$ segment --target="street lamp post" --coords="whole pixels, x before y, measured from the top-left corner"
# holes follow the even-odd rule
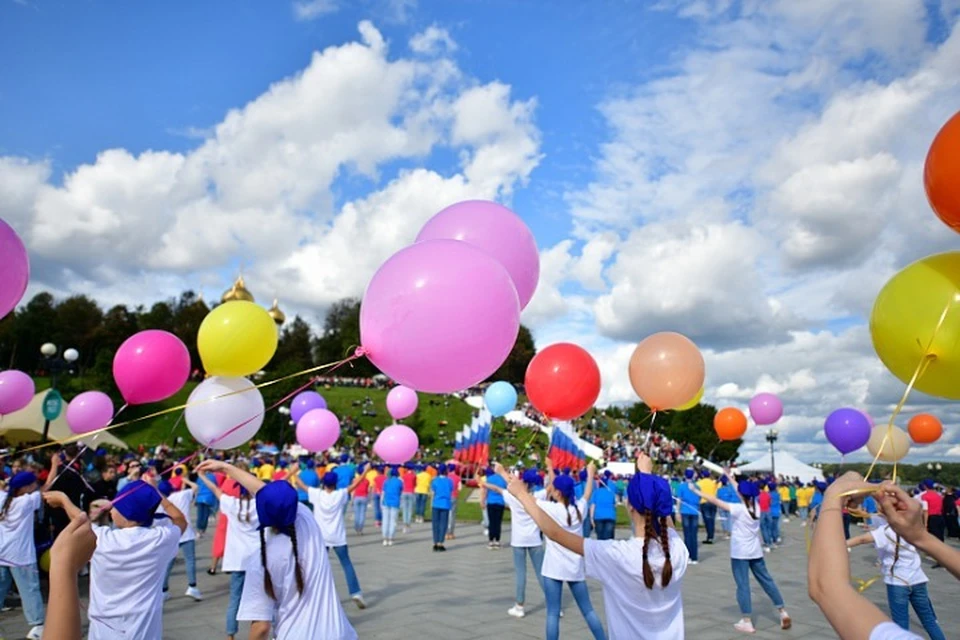
[[[771,471],[771,475],[776,478],[775,460],[774,449],[774,445],[778,439],[778,432],[776,429],[772,429],[766,434],[766,439],[770,444]]]
[[[73,348],[64,349],[62,356],[58,354],[58,348],[55,344],[47,342],[43,344],[40,349],[41,354],[44,358],[43,363],[49,371],[50,379],[50,390],[56,393],[57,389],[58,376],[65,371],[70,371],[73,363],[77,361],[79,357],[79,352]],[[45,420],[42,437],[45,443],[48,438],[50,422],[45,411]]]

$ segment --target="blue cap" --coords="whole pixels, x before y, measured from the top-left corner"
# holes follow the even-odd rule
[[[701,469],[700,474],[701,478],[707,478],[711,475],[710,474],[709,470],[705,469]]]
[[[390,467],[390,476],[393,477],[399,477],[399,472],[397,466],[394,465]]]
[[[609,470],[604,471],[604,478],[609,479],[613,476],[613,472],[608,469]]]
[[[161,502],[161,496],[155,488],[140,479],[129,483],[118,493],[111,506],[128,520],[144,526],[151,526],[156,515],[156,511]]]
[[[695,476],[695,471],[691,468],[687,468],[684,473],[686,479],[690,480],[694,478]]]
[[[554,488],[564,497],[571,501],[575,496],[575,484],[573,479],[569,476],[559,476],[554,479],[553,484]]]
[[[262,487],[256,494],[256,505],[260,530],[269,527],[284,529],[292,527],[296,519],[298,504],[298,495],[296,490],[286,482],[271,482]]]
[[[488,466],[485,470],[485,474],[486,476],[490,476],[494,475],[494,471],[493,468],[489,467]]]
[[[540,483],[540,477],[538,473],[535,469],[528,469],[523,472],[522,478],[523,482],[529,485],[536,485]]]
[[[165,497],[169,497],[174,490],[173,486],[168,480],[163,480],[158,483],[157,488],[161,495]]]
[[[307,469],[313,469],[316,467],[316,463],[314,459],[311,458],[306,461],[306,465]]]
[[[336,488],[339,479],[337,473],[332,471],[324,474],[322,480],[322,484],[326,487],[331,487]]]
[[[8,486],[9,490],[12,492],[28,486],[37,482],[37,478],[34,473],[26,471],[21,471],[14,475],[11,479]]]
[[[579,480],[582,482],[586,481],[587,477],[587,471],[584,469],[579,472]]]
[[[341,463],[345,463],[349,462],[350,458],[349,454],[345,453],[341,455],[339,459]]]
[[[641,472],[633,476],[628,485],[627,490],[628,500],[633,509],[640,513],[649,513],[658,517],[665,517],[672,514],[673,506],[673,499],[670,487],[666,480],[654,475]]]
[[[720,479],[720,483],[723,485],[727,485],[729,482],[729,478],[728,480],[727,476],[722,476]]]
[[[925,488],[929,489],[933,489],[935,485],[935,481],[932,479],[927,479],[922,483]]]
[[[175,467],[174,474],[178,476],[184,475],[183,474],[183,468],[181,467],[177,467],[176,469]]]
[[[442,463],[438,465],[438,474],[441,475],[446,475],[448,472],[448,468],[446,464]]]
[[[756,482],[749,480],[739,481],[738,488],[738,492],[745,497],[757,497],[759,494],[759,488]]]
[[[286,469],[289,465],[288,461],[286,460],[281,460],[278,465],[280,469]]]

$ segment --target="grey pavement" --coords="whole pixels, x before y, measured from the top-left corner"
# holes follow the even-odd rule
[[[514,597],[514,575],[511,550],[488,551],[480,523],[458,522],[456,540],[447,543],[447,553],[432,553],[429,521],[398,537],[394,547],[383,548],[377,529],[369,525],[362,537],[350,532],[350,550],[369,608],[360,612],[349,599],[339,564],[331,554],[338,589],[345,611],[362,639],[413,637],[456,639],[493,638],[542,638],[544,630],[544,598],[533,579],[532,569],[528,572],[527,617],[519,620],[506,616]],[[755,582],[752,591],[757,638],[836,638],[835,634],[806,594],[806,560],[804,531],[797,519],[783,525],[785,544],[767,557],[768,566],[783,594],[795,624],[790,631],[780,631],[773,606]],[[689,568],[683,584],[686,636],[700,640],[717,640],[742,637],[731,628],[739,618],[726,541],[701,547],[700,564]],[[183,595],[186,585],[183,561],[177,561],[171,583],[172,598],[164,608],[164,639],[185,640],[225,637],[224,619],[228,596],[228,575],[207,576],[211,540],[209,536],[198,543],[198,583],[206,599],[199,604]],[[930,578],[931,597],[947,637],[956,637],[960,626],[960,584],[942,569],[932,570],[928,561],[923,568]],[[565,616],[561,623],[561,637],[578,639],[591,637],[568,591],[564,600]],[[853,551],[853,575],[864,580],[878,575],[873,548],[859,547]],[[27,628],[19,610],[0,615],[0,638],[24,638]],[[878,581],[864,593],[886,611],[885,587]],[[603,618],[603,600],[599,584],[591,583],[591,601]],[[619,527],[617,537],[627,537],[628,531]],[[923,632],[914,616],[912,629]],[[239,638],[247,638],[246,629],[242,629]]]

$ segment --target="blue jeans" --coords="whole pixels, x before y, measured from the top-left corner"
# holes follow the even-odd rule
[[[715,533],[715,526],[717,511],[717,506],[708,502],[700,504],[700,508],[706,531],[706,540],[713,541]]]
[[[0,566],[0,604],[4,601],[9,590],[11,582],[15,582],[20,596],[24,614],[27,622],[31,627],[44,624],[45,610],[41,592],[38,567],[35,563],[27,566]]]
[[[690,555],[690,561],[698,561],[698,526],[699,518],[697,514],[689,515],[684,514],[682,517],[682,524],[684,535],[684,541]]]
[[[368,502],[367,498],[363,497],[354,497],[354,512],[355,517],[354,522],[354,529],[361,534],[364,527]]]
[[[361,595],[361,590],[355,570],[349,555],[347,545],[332,547],[343,569],[349,592],[351,596]]]
[[[588,514],[582,514],[585,516],[582,525],[582,533],[584,538],[590,538],[592,531],[592,526],[591,519]]]
[[[925,630],[932,640],[944,640],[945,637],[937,621],[936,615],[928,595],[927,582],[911,586],[886,584],[887,594],[892,620],[905,630],[909,630],[909,616],[908,603],[912,605]]]
[[[226,632],[228,636],[235,636],[239,631],[239,624],[237,620],[237,616],[245,579],[245,573],[241,571],[239,572],[232,572],[230,575],[230,597],[226,614]]]
[[[780,525],[780,516],[771,516],[770,528],[771,538],[774,543],[778,542],[781,538]]]
[[[196,573],[195,541],[190,541],[180,543],[179,548],[185,558],[186,564],[186,572],[189,586],[194,588],[197,584]],[[163,585],[163,591],[166,592],[169,588],[169,579],[172,572],[174,561],[172,560],[168,566]]]
[[[546,640],[559,640],[560,613],[562,604],[562,589],[564,582],[543,576],[543,587],[545,594],[547,606],[546,627]],[[585,581],[568,582],[570,590],[595,640],[606,640],[606,636],[601,622],[590,601],[588,588]]]
[[[594,524],[595,524],[597,536],[597,540],[613,540],[615,536],[615,520],[596,520]]]
[[[205,533],[207,529],[209,517],[216,512],[216,506],[197,502],[197,513],[196,528],[199,533]]]
[[[736,586],[736,598],[742,614],[748,617],[752,612],[749,573],[752,572],[757,581],[770,598],[776,608],[784,607],[784,601],[772,577],[767,570],[763,557],[755,559],[731,559],[731,564]]]
[[[728,535],[731,533],[732,528],[730,514],[726,509],[718,511],[718,518],[720,522],[722,531]]]
[[[411,523],[415,503],[417,500],[416,495],[412,493],[403,493],[401,496],[402,521],[404,525],[408,527]]]
[[[375,518],[377,523],[381,524],[383,520],[382,502],[381,501],[382,497],[378,494],[373,497],[375,508]]]
[[[760,526],[763,542],[765,546],[769,546],[774,542],[775,538],[772,538],[772,518],[769,512],[761,512],[760,521]]]
[[[433,508],[432,513],[432,521],[433,541],[435,545],[440,544],[444,542],[449,520],[449,509]]]
[[[416,507],[416,516],[422,519],[425,515],[427,500],[427,494],[419,493],[415,493]]]
[[[384,539],[391,540],[395,537],[395,535],[397,524],[397,518],[399,509],[396,507],[383,506],[383,514],[384,518],[382,530]]]
[[[526,570],[526,556],[528,553],[534,569],[538,584],[543,588],[543,581],[541,571],[545,552],[543,546],[536,547],[513,547],[513,558],[515,570],[516,588],[516,604],[524,605],[525,600]]]
[[[799,515],[802,520],[807,521],[809,513],[809,507],[806,507],[802,506],[798,508],[799,510]]]

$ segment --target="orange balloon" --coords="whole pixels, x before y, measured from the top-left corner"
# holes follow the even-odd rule
[[[747,429],[747,419],[744,413],[738,409],[730,407],[719,410],[714,419],[714,427],[718,436],[721,441],[735,440],[741,438],[745,433]]]
[[[696,396],[704,384],[705,370],[704,360],[697,346],[685,336],[672,332],[662,332],[651,335],[639,343],[631,357],[629,365],[629,376],[633,387],[637,394],[652,410],[661,411],[683,406]]]
[[[942,436],[943,428],[941,421],[933,415],[927,414],[918,414],[911,419],[908,424],[908,432],[912,440],[918,444],[930,444],[937,441]]]
[[[924,174],[924,184],[927,196],[931,206],[938,217],[955,231],[960,232],[960,111],[946,123],[933,140],[926,159]]]

